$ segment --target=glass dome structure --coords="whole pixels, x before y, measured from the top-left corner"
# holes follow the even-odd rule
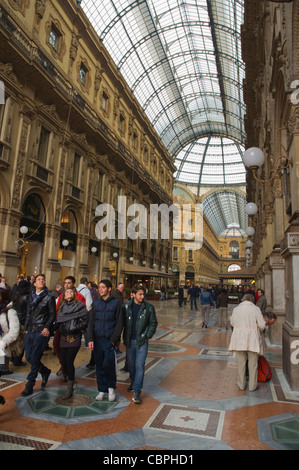
[[[245,107],[243,102],[242,89],[245,69],[241,56],[241,25],[243,21],[243,0],[81,0],[80,5],[106,48],[169,152],[173,157],[177,170],[175,177],[176,181],[196,185],[245,185],[245,169],[240,154],[245,141],[244,122]],[[229,222],[239,222],[242,228],[242,220],[233,220]],[[218,199],[221,207],[222,200]]]

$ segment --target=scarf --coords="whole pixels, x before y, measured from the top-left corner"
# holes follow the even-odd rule
[[[30,303],[30,310],[31,310],[35,309],[39,302],[48,294],[48,290],[46,286],[41,292],[38,296],[38,294],[36,294],[36,290],[35,288],[32,292],[32,297]]]

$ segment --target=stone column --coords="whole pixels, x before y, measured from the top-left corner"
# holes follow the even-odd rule
[[[283,371],[289,385],[292,390],[299,390],[299,368],[297,362],[296,364],[291,354],[297,349],[296,343],[299,339],[299,290],[298,286],[299,272],[299,232],[287,232],[281,243],[281,254],[285,260],[286,298],[286,320],[283,325],[282,338],[283,360]]]
[[[277,319],[275,323],[269,327],[269,339],[272,344],[281,345],[282,343],[282,325],[284,324],[286,316],[285,311],[285,288],[286,290],[285,281],[285,259],[281,256],[280,252],[275,254],[275,252],[270,255],[269,260],[269,267],[271,274],[271,287],[272,295],[271,302],[267,302],[270,305],[277,317]]]
[[[268,258],[264,264],[263,263],[264,281],[264,289],[266,300],[267,298],[267,303],[269,307],[272,307],[272,280],[271,273],[269,267],[269,260]]]
[[[58,260],[58,256],[60,244],[60,235],[61,227],[56,225],[46,224],[45,237],[45,243],[43,253],[42,271],[46,274],[46,283],[49,289],[55,289],[55,285],[59,280],[59,275],[61,267],[60,263]]]

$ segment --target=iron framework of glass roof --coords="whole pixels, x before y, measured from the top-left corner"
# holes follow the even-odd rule
[[[242,146],[245,140],[243,121],[245,110],[242,93],[242,86],[245,68],[241,56],[241,25],[243,21],[243,0],[81,0],[81,6],[105,46],[169,152],[173,157],[177,168],[176,181],[189,184],[210,185],[245,184],[245,169],[241,159]],[[241,224],[241,220],[230,220]]]

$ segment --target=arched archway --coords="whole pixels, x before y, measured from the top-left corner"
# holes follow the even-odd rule
[[[19,237],[25,243],[20,245],[18,253],[20,263],[18,269],[18,274],[26,275],[29,276],[38,274],[41,270],[43,250],[45,238],[45,234],[46,212],[44,203],[40,195],[36,193],[31,193],[26,198],[22,207],[22,217],[20,221],[20,228],[26,228],[19,233]]]
[[[58,258],[61,266],[60,275],[60,280],[63,280],[66,275],[75,275],[75,267],[77,244],[78,222],[77,217],[75,213],[72,209],[66,209],[63,214],[61,220],[61,226],[62,228],[60,236],[60,247],[59,254]]]

